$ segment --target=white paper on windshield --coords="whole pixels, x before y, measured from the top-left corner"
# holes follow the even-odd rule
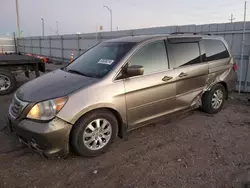
[[[100,64],[111,65],[114,61],[115,60],[105,59],[101,59],[98,63]]]

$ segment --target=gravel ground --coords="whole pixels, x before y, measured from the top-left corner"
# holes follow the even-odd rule
[[[4,96],[0,97],[0,176],[0,187],[82,187],[89,187],[94,188],[105,187],[110,188],[145,187],[170,187],[179,188],[183,187],[222,188],[236,188],[241,187],[241,183],[250,181],[250,154],[249,147],[250,139],[249,135],[250,131],[250,103],[248,104],[247,95],[238,95],[234,93],[226,103],[221,112],[215,115],[208,115],[198,110],[190,112],[179,117],[159,122],[133,131],[129,134],[128,141],[117,139],[109,151],[101,156],[93,158],[83,158],[71,153],[67,159],[49,160],[45,159],[28,148],[19,145],[14,136],[4,129],[5,124],[4,120],[12,95]],[[23,80],[21,84],[27,80]]]

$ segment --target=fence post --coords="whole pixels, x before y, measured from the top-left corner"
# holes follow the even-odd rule
[[[249,70],[248,72],[249,67],[250,57],[248,54],[247,66],[246,64],[247,67],[246,68],[245,80],[244,87],[244,91],[247,92],[247,88],[248,84],[247,85],[248,78],[248,74]]]
[[[31,52],[33,56],[33,47],[32,40],[33,42],[32,38],[32,36],[30,40],[32,41],[30,41],[31,45]]]
[[[80,42],[81,36],[80,38],[79,34],[77,34],[77,52],[79,57],[80,55]]]
[[[62,61],[64,64],[64,54],[63,41],[63,36],[61,36],[61,53]]]
[[[42,50],[41,41],[41,37],[39,37],[39,44],[40,54],[41,56]]]
[[[17,41],[18,43],[16,36],[15,37],[15,32],[13,33],[14,43],[15,53],[17,53]]]
[[[99,43],[103,42],[101,41],[106,39],[103,37],[102,36],[102,32],[99,32],[98,35],[98,43]]]
[[[49,48],[50,60],[52,55],[51,50],[51,37],[49,35]]]
[[[20,52],[19,47],[19,39],[17,38],[15,39],[16,43],[16,53],[19,53]]]
[[[235,24],[233,23],[232,22],[233,26],[233,31],[231,35],[230,48],[230,49],[232,53],[233,42],[235,30]],[[234,54],[233,53],[233,55],[234,55]]]
[[[25,40],[26,39],[22,38],[23,44],[23,52],[25,55]]]

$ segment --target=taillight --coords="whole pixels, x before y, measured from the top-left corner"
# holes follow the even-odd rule
[[[233,65],[233,69],[236,73],[237,69],[237,64],[235,62]]]

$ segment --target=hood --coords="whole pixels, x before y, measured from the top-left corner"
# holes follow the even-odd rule
[[[57,70],[42,76],[35,79],[25,84],[17,90],[16,95],[18,98],[24,101],[31,102],[38,102],[50,99],[66,96],[71,93],[79,89],[87,86],[98,81],[100,79],[95,78],[87,77],[79,75],[66,72],[60,69]]]

